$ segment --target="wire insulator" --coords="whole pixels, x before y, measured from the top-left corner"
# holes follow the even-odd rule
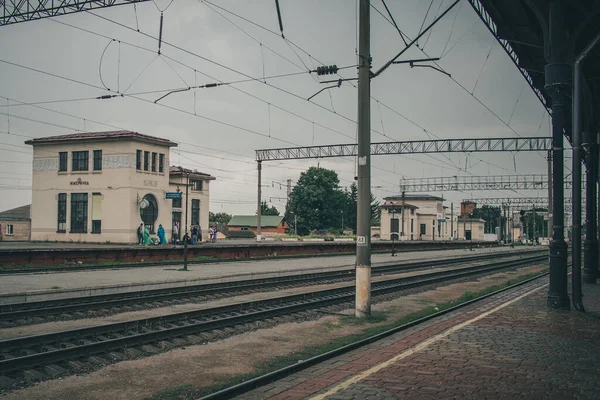
[[[163,26],[163,13],[161,12],[160,22],[159,35],[158,51],[158,55],[162,54],[161,53],[162,36]]]

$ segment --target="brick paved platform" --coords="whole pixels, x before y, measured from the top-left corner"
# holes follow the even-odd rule
[[[276,399],[281,400],[310,398],[319,399],[508,399],[600,399],[600,285],[584,285],[586,313],[549,311],[546,306],[547,278],[543,278],[485,301],[389,337],[381,341],[320,364],[238,397],[237,399]]]

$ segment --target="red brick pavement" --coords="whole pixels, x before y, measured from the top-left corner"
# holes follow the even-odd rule
[[[546,307],[546,290],[542,289],[488,316],[462,328],[416,352],[376,372],[355,384],[332,395],[331,399],[455,398],[498,399],[509,398],[600,399],[600,285],[585,285],[587,313],[549,311]],[[432,337],[498,306],[530,290],[533,283],[488,299],[484,304],[479,304],[411,329],[293,375],[281,381],[271,384],[240,397],[246,399],[304,399],[331,389],[353,376],[380,364]]]

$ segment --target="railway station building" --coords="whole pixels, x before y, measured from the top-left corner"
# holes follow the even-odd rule
[[[70,134],[32,139],[24,142],[33,146],[31,225],[31,241],[38,241],[116,243],[137,243],[137,229],[142,223],[154,237],[160,224],[165,228],[167,241],[173,240],[173,226],[178,225],[178,239],[182,238],[185,231],[185,218],[187,205],[188,225],[199,225],[207,231],[209,220],[209,183],[216,178],[207,174],[170,165],[169,150],[178,145],[169,140],[130,131],[111,131]],[[186,200],[186,184],[189,195]]]
[[[384,203],[380,206],[381,212],[381,226],[380,237],[384,240],[442,240],[462,239],[479,241],[484,240],[484,220],[480,219],[461,217],[457,214],[453,215],[443,203],[444,199],[436,196],[420,194],[407,194],[403,196],[392,196],[384,198]],[[402,211],[404,207],[404,218]]]

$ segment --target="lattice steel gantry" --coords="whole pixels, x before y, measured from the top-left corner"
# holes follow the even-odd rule
[[[0,26],[35,20],[96,9],[129,4],[150,1],[148,0],[36,0],[0,0]]]
[[[517,138],[493,138],[430,140],[424,141],[404,141],[371,143],[370,150],[370,155],[415,154],[458,152],[464,153],[473,152],[489,152],[510,151],[514,152],[529,151],[541,151],[546,152],[551,149],[551,138],[545,137],[519,137]],[[337,144],[333,145],[265,149],[255,150],[257,161],[268,161],[298,159],[356,156],[358,152],[358,144]]]

